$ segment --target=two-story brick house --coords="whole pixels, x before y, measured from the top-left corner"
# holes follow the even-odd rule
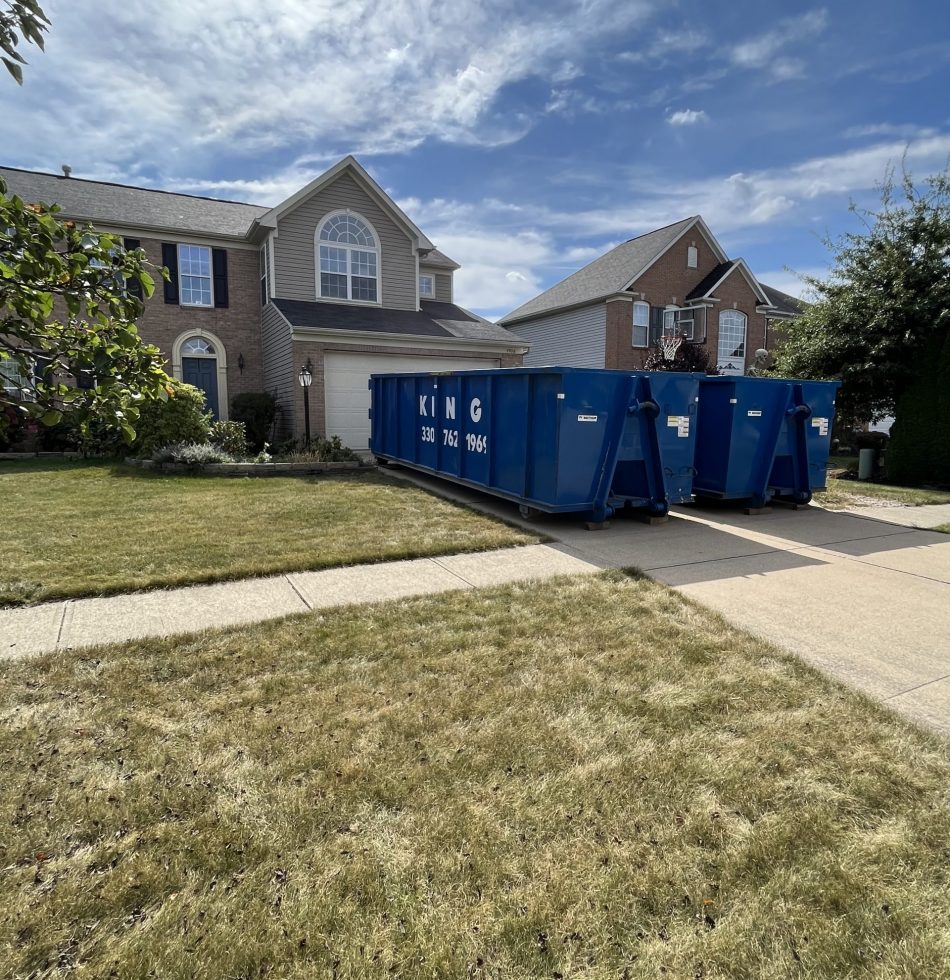
[[[141,337],[163,350],[171,374],[203,389],[214,416],[227,420],[231,397],[242,392],[274,392],[280,406],[284,434],[300,437],[304,432],[303,391],[297,380],[301,368],[308,365],[314,379],[309,391],[311,432],[339,436],[354,449],[367,448],[370,373],[387,371],[442,370],[520,365],[527,346],[518,336],[454,304],[453,276],[459,265],[441,253],[353,157],[347,157],[274,208],[1,167],[8,191],[28,201],[60,205],[65,216],[123,236],[127,247],[142,247],[153,264],[169,268],[170,280],[159,284],[138,323]]]
[[[742,259],[730,260],[700,216],[694,216],[624,242],[499,320],[532,345],[524,363],[531,365],[557,364],[626,370],[642,367],[656,339],[664,334],[682,336],[686,342],[705,346],[711,364],[722,373],[743,374],[757,348],[772,349],[777,341],[775,322],[799,315],[798,300],[759,282]]]

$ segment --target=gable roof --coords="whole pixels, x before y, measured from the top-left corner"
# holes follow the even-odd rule
[[[771,306],[771,301],[758,281],[742,258],[721,263],[695,287],[690,292],[687,296],[687,301],[704,298],[711,297],[718,286],[736,270],[741,272],[761,303]]]
[[[255,224],[267,228],[276,228],[279,217],[296,207],[331,183],[343,173],[348,172],[356,181],[376,202],[386,212],[415,240],[416,248],[432,250],[434,246],[415,224],[411,220],[394,202],[352,155],[347,155],[336,164],[279,204],[268,210],[258,218]]]
[[[578,306],[597,301],[625,290],[691,228],[698,225],[721,261],[726,262],[727,258],[700,216],[696,215],[624,242],[505,316],[498,322],[509,324],[541,315],[556,310]]]
[[[397,334],[420,337],[441,337],[476,342],[528,347],[523,340],[507,330],[454,304],[422,300],[419,311],[400,310],[278,298],[272,301],[292,326],[306,329],[341,330],[376,333]]]
[[[438,249],[435,248],[425,254],[420,256],[420,264],[453,270],[461,268],[461,266]]]
[[[770,305],[774,307],[776,315],[791,317],[800,316],[803,312],[806,304],[801,300],[766,284],[761,283],[762,288],[768,297]]]
[[[115,226],[163,231],[185,231],[219,237],[243,239],[254,219],[268,209],[261,206],[120,184],[4,167],[0,167],[0,175],[7,185],[8,193],[17,195],[29,203],[58,204],[67,218]]]

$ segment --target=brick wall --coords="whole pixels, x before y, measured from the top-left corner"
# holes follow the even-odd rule
[[[239,393],[263,390],[262,372],[259,255],[258,250],[228,248],[228,271],[229,307],[220,309],[197,308],[164,303],[163,280],[157,279],[155,293],[145,304],[145,311],[138,323],[139,331],[144,340],[159,347],[167,359],[166,370],[171,373],[172,348],[176,339],[185,332],[202,330],[212,332],[224,345],[227,363],[227,391],[229,400]],[[162,241],[175,241],[170,237],[165,239],[140,238],[141,247],[146,251],[149,261],[158,268],[162,266]],[[245,359],[243,373],[238,366],[239,354]]]
[[[653,307],[683,304],[687,295],[720,263],[709,243],[698,228],[694,228],[673,245],[670,250],[633,284],[630,291],[635,299],[643,299]],[[748,317],[746,355],[746,365],[750,363],[756,349],[765,345],[765,316],[754,311],[759,299],[740,271],[736,270],[714,291],[721,303],[711,305],[706,312],[705,347],[709,354],[710,366],[715,367],[717,356],[719,311],[736,307]],[[607,302],[606,367],[627,370],[641,368],[651,349],[632,347],[632,303],[620,300]],[[694,243],[698,250],[698,264],[696,269],[687,267],[687,248]],[[769,336],[769,347],[774,346],[775,337]],[[703,343],[703,338],[697,335],[697,342]]]

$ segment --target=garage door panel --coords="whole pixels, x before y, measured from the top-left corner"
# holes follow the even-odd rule
[[[380,373],[404,373],[495,368],[499,366],[498,358],[455,358],[420,355],[396,355],[338,352],[326,352],[324,359],[324,384],[326,411],[326,428],[329,436],[338,435],[343,443],[353,449],[364,450],[368,448],[370,432],[369,410],[370,406],[369,376]]]

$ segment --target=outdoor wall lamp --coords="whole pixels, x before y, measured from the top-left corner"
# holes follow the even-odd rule
[[[313,366],[309,357],[308,358],[306,364],[301,367],[298,377],[300,385],[303,389],[304,405],[305,437],[305,445],[309,446],[311,439],[310,434],[309,391],[313,378]]]
[[[239,367],[239,372],[243,374],[243,372],[245,365],[245,361],[243,353],[239,353],[237,361],[238,369]]]

